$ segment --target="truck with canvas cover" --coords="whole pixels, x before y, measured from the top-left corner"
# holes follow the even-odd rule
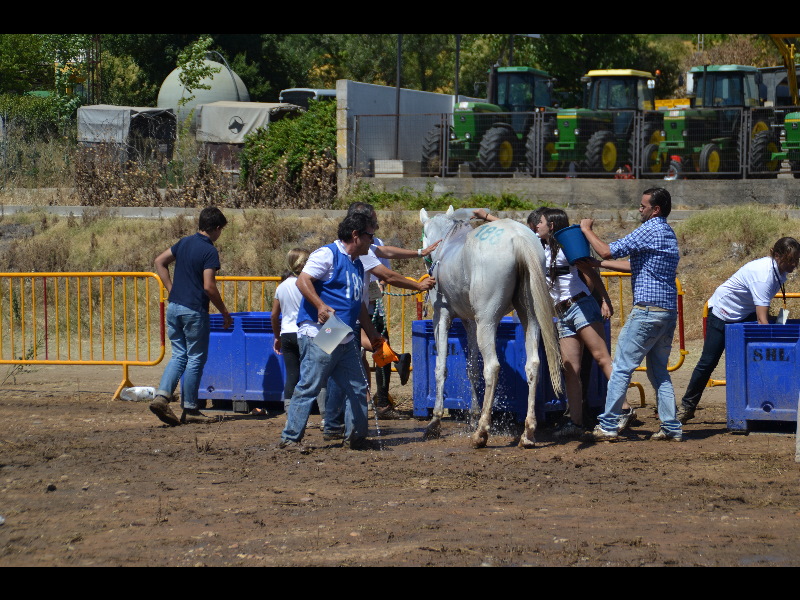
[[[486,175],[508,174],[525,167],[525,144],[536,112],[552,110],[552,80],[548,73],[531,67],[501,67],[493,66],[489,73],[488,97],[486,102],[460,102],[454,108],[452,122],[435,126],[425,137],[422,152],[422,173],[431,176],[441,174],[444,160],[448,160],[445,173],[457,170],[459,164],[467,164],[473,172]]]
[[[573,162],[580,171],[594,174],[613,174],[623,165],[645,164],[649,170],[661,171],[656,149],[661,137],[661,113],[655,110],[655,78],[651,73],[632,69],[591,70],[581,79],[585,84],[583,108],[558,109],[555,125],[545,124],[542,140],[545,150],[543,154],[549,170],[563,171]]]
[[[750,173],[771,173],[764,163],[771,150],[776,148],[773,129],[774,111],[764,107],[764,90],[758,68],[741,65],[713,65],[691,68],[687,78],[687,91],[691,101],[690,108],[668,111],[664,117],[664,139],[659,148],[663,161],[669,161],[667,179],[683,178],[688,173],[699,173],[712,177],[726,173],[738,176],[743,159],[748,160]]]

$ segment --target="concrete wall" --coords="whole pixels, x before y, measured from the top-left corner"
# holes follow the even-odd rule
[[[800,181],[791,176],[770,180],[680,180],[668,181],[661,179],[630,180],[565,178],[560,179],[520,177],[508,178],[445,178],[433,177],[360,179],[361,183],[371,186],[376,191],[396,192],[401,191],[424,192],[430,187],[434,195],[450,194],[457,198],[465,198],[480,194],[500,195],[507,193],[529,201],[536,205],[546,202],[560,206],[598,210],[628,210],[638,208],[642,191],[650,187],[663,187],[670,191],[674,208],[700,209],[723,205],[754,204],[800,207]]]

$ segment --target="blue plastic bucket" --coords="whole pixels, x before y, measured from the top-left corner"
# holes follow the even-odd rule
[[[555,238],[562,247],[565,255],[570,265],[574,264],[577,260],[591,256],[589,244],[580,228],[580,225],[576,224],[564,228],[554,233]]]

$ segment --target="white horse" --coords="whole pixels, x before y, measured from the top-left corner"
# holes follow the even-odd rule
[[[437,352],[436,375],[436,397],[432,420],[426,429],[425,438],[436,437],[440,434],[443,412],[448,332],[453,318],[461,318],[468,336],[468,374],[472,387],[472,413],[478,413],[476,356],[474,350],[479,349],[483,358],[485,389],[480,420],[473,435],[473,445],[477,448],[485,447],[491,422],[491,414],[500,367],[496,351],[496,332],[502,317],[515,309],[525,333],[526,364],[525,368],[529,389],[525,428],[519,442],[520,447],[533,448],[536,423],[534,406],[539,367],[539,340],[541,331],[551,378],[556,392],[561,392],[561,357],[553,320],[554,314],[553,304],[545,280],[544,252],[538,239],[528,227],[509,219],[501,219],[474,228],[469,220],[472,210],[453,211],[452,205],[446,214],[429,218],[424,208],[420,213],[425,247],[433,240],[443,240],[432,255],[432,275],[436,280],[436,286],[428,293],[433,307],[433,329]]]

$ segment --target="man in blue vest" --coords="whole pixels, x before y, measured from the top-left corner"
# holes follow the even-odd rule
[[[348,215],[339,225],[337,241],[316,250],[310,255],[305,267],[298,277],[297,286],[304,298],[297,317],[299,346],[301,356],[300,379],[289,404],[286,424],[281,435],[280,448],[304,453],[308,451],[302,441],[312,405],[329,378],[333,378],[345,395],[345,421],[344,444],[352,449],[364,449],[372,447],[368,438],[367,397],[367,381],[360,354],[360,340],[350,333],[329,355],[314,342],[314,338],[333,313],[356,332],[362,327],[370,340],[381,338],[371,321],[362,296],[364,289],[364,269],[359,257],[368,254],[376,229],[371,219],[363,214]]]

